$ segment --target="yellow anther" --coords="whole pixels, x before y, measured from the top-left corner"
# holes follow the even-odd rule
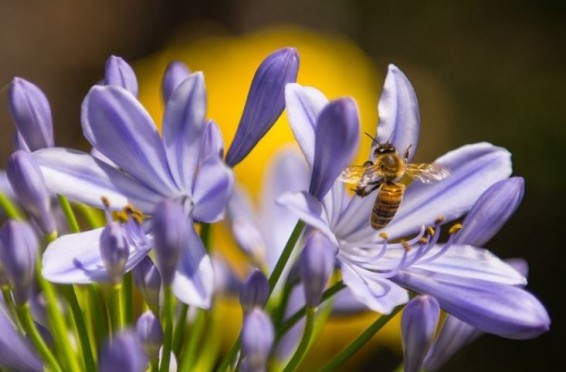
[[[436,218],[435,223],[436,224],[438,225],[441,224],[445,221],[445,217],[444,216],[440,216]]]
[[[385,232],[380,232],[379,235],[379,237],[385,240],[388,240],[389,238],[388,234]]]
[[[124,211],[123,210],[121,211],[116,211],[112,212],[112,217],[117,221],[121,223],[125,223],[127,222],[129,218],[128,214]]]
[[[456,233],[463,228],[463,225],[460,223],[455,223],[449,230],[449,234],[451,234],[451,235]]]
[[[400,239],[400,243],[406,251],[410,251],[411,250],[411,246],[410,245],[406,240],[402,239],[401,241]]]
[[[428,228],[427,226],[427,231],[431,237],[432,236],[435,234],[435,230],[434,228],[429,226]]]
[[[425,237],[421,237],[418,241],[419,243],[423,245],[428,244],[428,239]]]

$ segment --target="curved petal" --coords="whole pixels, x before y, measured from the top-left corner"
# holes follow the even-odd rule
[[[81,118],[84,135],[95,148],[114,162],[127,173],[144,183],[157,192],[167,195],[176,189],[170,174],[161,137],[147,112],[130,92],[118,86],[93,86],[82,103]]]
[[[224,155],[224,144],[221,132],[218,126],[215,121],[209,120],[206,124],[204,129],[201,146],[200,158],[203,159],[207,158],[209,156],[217,156],[223,159]]]
[[[202,135],[204,129],[207,101],[203,75],[200,71],[192,74],[177,87],[167,102],[163,122],[163,139],[165,146],[166,154],[174,180],[181,189],[191,191],[199,159]]]
[[[215,156],[211,156],[206,159],[200,164],[199,169],[194,186],[193,195],[194,208],[193,215],[196,220],[203,222],[214,222],[222,218],[228,200],[232,192],[233,176],[232,170],[223,163],[221,159]]]
[[[43,369],[42,363],[34,351],[31,345],[26,339],[21,336],[16,327],[8,315],[8,311],[5,307],[3,302],[0,300],[0,366],[7,368],[25,372],[42,371]]]
[[[413,157],[417,148],[420,129],[420,117],[417,98],[413,87],[405,75],[396,66],[391,64],[389,66],[383,89],[378,106],[379,119],[376,140],[380,143],[388,142],[393,144],[397,150],[403,153],[410,145],[409,162]]]
[[[330,102],[322,111],[317,120],[317,126],[315,130],[315,150],[311,182],[309,191],[312,195],[321,200],[331,188],[338,176],[351,160],[357,149],[359,138],[359,118],[356,103],[350,98],[343,98]]]
[[[329,226],[326,213],[321,202],[308,193],[304,192],[295,193],[289,192],[280,196],[277,200],[277,204],[281,205],[287,208],[299,218],[309,225],[319,230],[326,235],[334,244],[338,245],[336,238]]]
[[[127,90],[137,97],[138,93],[138,85],[137,78],[133,69],[125,60],[117,56],[112,56],[107,59],[105,67],[105,85],[117,85]]]
[[[442,308],[461,320],[482,331],[513,339],[527,339],[535,337],[547,331],[550,325],[549,315],[543,305],[530,293],[519,287],[490,282],[481,280],[446,276],[439,280],[431,272],[419,273],[411,271],[405,271],[390,279],[397,283],[414,291],[431,295],[437,298]]]
[[[389,280],[381,278],[377,276],[364,276],[356,271],[354,267],[342,261],[342,279],[357,300],[363,303],[371,310],[384,314],[389,314],[397,306],[406,303],[409,299],[407,291]]]
[[[296,83],[291,83],[286,85],[285,93],[287,113],[293,134],[303,153],[308,163],[312,166],[314,159],[315,135],[316,121],[320,113],[326,104],[328,104],[328,99],[317,89],[310,87],[304,87]]]
[[[36,151],[32,154],[39,165],[45,179],[46,186],[51,192],[64,195],[72,200],[82,202],[100,208],[104,207],[101,201],[101,197],[105,197],[109,200],[111,209],[120,209],[130,203],[145,212],[152,212],[155,205],[163,197],[152,190],[116,169],[88,154],[62,148],[53,148]]]
[[[100,238],[103,228],[93,230],[74,234],[64,235],[49,244],[42,257],[42,275],[46,280],[57,283],[81,284],[104,281],[108,281],[107,271],[102,260],[100,250]],[[130,250],[128,260],[125,266],[125,272],[127,272],[137,265],[149,252],[149,247],[141,247],[130,245]]]
[[[189,228],[189,238],[186,245],[182,250],[180,259],[176,274],[172,285],[172,289],[176,297],[184,303],[204,308],[209,308],[214,288],[213,271],[213,267],[210,258],[206,253],[203,243],[193,228]]]
[[[173,61],[168,64],[162,80],[162,92],[163,102],[166,104],[173,93],[178,86],[190,75],[190,71],[188,67],[183,63],[178,61]]]
[[[5,171],[1,170],[0,171],[0,192],[11,199],[15,199],[17,197],[16,196],[9,182]]]

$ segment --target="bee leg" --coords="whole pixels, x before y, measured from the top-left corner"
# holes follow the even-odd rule
[[[368,160],[364,162],[363,167],[366,168],[373,166],[375,164],[370,160]]]
[[[362,186],[358,185],[354,190],[357,196],[364,197],[370,194],[374,191],[381,186],[381,181],[375,181],[375,182]]]
[[[412,145],[411,143],[407,148],[404,154],[404,162],[406,163],[408,162],[410,147],[411,149]]]

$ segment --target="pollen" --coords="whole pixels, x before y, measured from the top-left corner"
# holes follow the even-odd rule
[[[435,223],[436,225],[440,225],[441,224],[445,221],[445,217],[444,216],[440,216],[436,218]]]
[[[125,223],[132,219],[138,224],[142,224],[145,218],[145,216],[142,211],[129,204],[121,210],[112,212],[113,219],[121,223]]]
[[[452,226],[451,227],[448,232],[449,232],[450,235],[452,235],[456,233],[462,229],[463,227],[464,226],[460,223],[457,223]]]
[[[385,240],[388,240],[389,238],[388,234],[385,232],[380,232],[379,235],[379,237]]]
[[[406,251],[410,251],[411,250],[411,246],[407,241],[402,239],[401,241],[400,239],[400,243]]]

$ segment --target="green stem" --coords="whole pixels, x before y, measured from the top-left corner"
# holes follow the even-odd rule
[[[72,209],[69,201],[65,196],[61,195],[57,195],[59,202],[65,216],[71,232],[76,233],[80,231],[80,229],[75,215]]]
[[[109,311],[111,316],[112,324],[112,333],[115,333],[124,327],[125,321],[124,307],[124,303],[122,293],[122,287],[121,283],[111,285],[110,292]]]
[[[123,301],[122,301],[124,313],[124,324],[129,325],[133,323],[133,292],[132,275],[131,271],[126,273],[123,279]]]
[[[360,349],[390,320],[405,306],[401,305],[395,308],[389,315],[382,315],[351,343],[336,356],[322,367],[321,371],[324,372],[332,371],[338,368],[344,363]]]
[[[4,300],[4,302],[7,306],[10,312],[15,318],[15,323],[18,330],[23,332],[24,331],[18,317],[17,316],[17,310],[15,305],[13,299],[10,289],[11,288],[7,285],[3,286],[2,287],[2,292]]]
[[[0,192],[0,207],[5,211],[6,215],[9,219],[22,220],[23,220],[23,215],[21,211],[19,209],[5,194]]]
[[[164,332],[164,337],[161,360],[160,372],[169,372],[170,357],[172,344],[173,332],[174,309],[173,306],[174,298],[171,287],[167,286],[164,290],[164,304],[162,321]]]
[[[220,365],[216,371],[219,372],[223,372],[227,370],[230,364],[235,357],[240,347],[240,335],[238,335],[238,337],[234,343],[231,348],[222,361]]]
[[[26,301],[26,303],[17,307],[18,318],[34,346],[41,356],[46,365],[48,370],[51,371],[62,372],[62,369],[49,348],[45,343],[38,331],[33,320],[29,305]]]
[[[306,310],[306,319],[304,332],[300,343],[292,357],[287,365],[282,372],[291,372],[295,370],[299,365],[305,354],[307,350],[313,333],[315,320],[316,308],[312,307],[308,307]]]
[[[275,266],[269,278],[270,292],[270,296],[273,291],[282,274],[284,269],[303,230],[305,225],[303,221],[299,221],[296,225]]]
[[[106,330],[107,330],[106,322],[104,317],[105,313],[104,304],[102,297],[95,284],[88,285],[88,298],[89,306],[93,319],[92,320],[92,328],[94,329],[95,341],[95,345],[99,345],[106,340],[107,334]]]
[[[97,228],[105,225],[105,220],[99,212],[100,211],[82,203],[75,203],[74,206],[76,210],[80,213],[88,225],[92,228]]]
[[[289,297],[294,287],[295,284],[285,283],[278,305],[273,309],[272,313],[273,325],[277,328],[281,324],[287,305]]]
[[[182,337],[185,332],[185,320],[186,320],[189,307],[187,304],[182,304],[178,318],[176,324],[174,332],[173,341],[173,348],[175,355],[179,355],[182,344]]]
[[[205,310],[199,309],[195,320],[191,329],[189,341],[184,350],[183,358],[181,362],[179,371],[181,372],[194,370],[195,364],[196,366],[198,345],[205,327],[205,314],[206,316]]]

